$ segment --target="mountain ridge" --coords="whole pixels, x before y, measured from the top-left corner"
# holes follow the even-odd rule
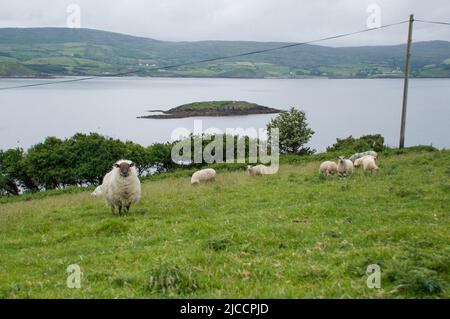
[[[179,64],[271,48],[295,42],[230,41],[218,40],[186,41],[166,41],[102,30],[43,27],[41,28],[0,28],[0,76],[49,76],[72,75],[107,75],[138,69],[135,75],[148,76],[236,77],[251,78],[291,78],[314,77],[350,78],[401,77],[404,63],[405,44],[368,46],[336,47],[307,44],[290,48],[185,67],[180,67],[163,71],[154,69],[173,64]],[[418,77],[450,77],[450,42],[438,40],[423,42],[414,42],[412,50],[411,75]]]

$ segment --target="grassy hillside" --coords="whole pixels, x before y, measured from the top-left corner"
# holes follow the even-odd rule
[[[408,152],[404,154],[380,157],[380,172],[371,175],[358,171],[349,179],[323,178],[317,174],[319,162],[307,161],[282,165],[277,175],[250,178],[244,171],[219,172],[215,183],[194,188],[190,186],[188,176],[144,182],[142,199],[127,216],[115,218],[101,200],[91,198],[88,192],[50,196],[38,199],[0,204],[0,298],[31,297],[106,297],[141,297],[145,298],[164,297],[278,297],[297,298],[314,297],[348,298],[355,297],[382,298],[415,297],[450,298],[450,218],[450,151],[432,152]],[[84,274],[80,289],[67,289],[65,267],[74,263],[80,265]],[[367,289],[365,269],[372,263],[380,264],[382,270],[381,289]]]
[[[308,45],[237,58],[162,71],[153,70],[157,67],[207,59],[276,47],[287,43],[235,41],[169,42],[102,31],[85,29],[45,28],[0,28],[0,76],[93,75],[139,70],[138,75],[145,76],[172,76],[261,78],[266,77],[284,78],[315,77],[319,76],[348,78],[399,77],[404,64],[405,45],[336,48],[316,45]],[[412,52],[411,72],[413,76],[450,77],[450,42],[440,41],[414,42]]]

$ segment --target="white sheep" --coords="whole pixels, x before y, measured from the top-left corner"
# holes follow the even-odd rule
[[[112,170],[105,175],[102,185],[98,186],[92,194],[94,196],[104,195],[107,203],[111,208],[114,215],[117,211],[120,215],[123,209],[127,213],[129,210],[131,205],[139,201],[141,194],[141,184],[139,180],[137,171],[133,162],[128,160],[119,160],[114,165]]]
[[[203,169],[195,172],[192,174],[191,181],[191,185],[196,186],[200,184],[200,183],[214,181],[215,179],[216,172],[215,170],[211,168],[206,168],[208,169]]]
[[[366,156],[356,159],[354,165],[356,167],[363,166],[364,171],[368,170],[371,171],[378,170],[378,166],[377,166],[375,161],[375,157],[374,157],[370,155],[366,155]]]
[[[367,152],[356,153],[352,155],[349,159],[354,163],[356,160],[365,156],[369,155],[373,156],[376,161],[378,158],[378,153],[374,151],[365,151]]]
[[[330,161],[326,161],[320,164],[319,172],[326,176],[329,176],[335,174],[333,173],[337,173],[337,164],[334,162]]]
[[[348,176],[352,174],[353,170],[353,165],[352,161],[341,156],[339,157],[338,158],[337,171],[339,176]]]
[[[246,170],[247,170],[248,173],[253,176],[258,175],[264,175],[271,174],[269,167],[261,164],[254,166],[248,165]]]
[[[98,185],[100,186],[97,186],[95,190],[90,194],[95,197],[103,195],[103,189],[102,185]]]

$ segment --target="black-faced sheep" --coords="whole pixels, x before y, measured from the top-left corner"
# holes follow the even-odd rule
[[[352,174],[353,172],[353,165],[352,161],[341,156],[339,157],[338,158],[337,171],[339,176],[348,176]]]
[[[104,176],[102,185],[98,186],[92,194],[94,196],[104,195],[106,199],[107,204],[111,207],[113,214],[121,214],[123,211],[128,212],[131,205],[139,201],[141,194],[141,184],[139,180],[137,171],[133,162],[128,160],[119,160],[114,165],[112,170]]]

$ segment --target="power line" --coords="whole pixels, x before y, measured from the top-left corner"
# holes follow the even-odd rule
[[[410,22],[407,20],[398,22],[384,25],[379,27],[366,29],[361,30],[337,35],[304,42],[292,43],[277,47],[253,51],[231,55],[212,58],[189,62],[158,67],[147,69],[144,71],[155,71],[187,66],[203,63],[240,57],[256,54],[259,54],[272,51],[279,50],[315,43],[336,39],[372,31],[391,27]],[[113,77],[143,72],[143,68],[130,71],[105,75],[99,75],[80,78],[57,81],[39,83],[29,84],[7,87],[1,87],[0,90],[4,90],[22,88],[40,86],[72,82],[77,82],[106,77]]]
[[[423,20],[415,19],[414,21],[425,23],[432,24],[445,25],[449,25],[450,27],[450,23],[448,22],[433,21]]]

